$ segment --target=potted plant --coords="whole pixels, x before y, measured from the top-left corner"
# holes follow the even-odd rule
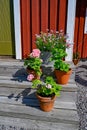
[[[64,61],[65,56],[67,56],[66,49],[67,48],[71,47],[70,46],[70,45],[71,44],[67,43],[66,38],[68,38],[64,35],[65,34],[61,32],[61,33],[58,34],[55,41],[55,45],[53,49],[52,50],[52,55],[51,60],[55,61],[54,62],[54,64],[55,72],[54,70],[57,80],[57,82],[60,84],[67,84],[68,81],[71,73],[72,71],[69,64]]]
[[[53,31],[52,29],[49,33],[49,31],[48,28],[46,32],[42,32],[38,35],[39,34],[34,35],[36,36],[36,40],[35,43],[37,47],[41,52],[41,59],[43,59],[43,63],[48,64],[50,61],[51,53],[53,46],[54,48],[55,38],[56,36],[54,32]]]
[[[69,79],[72,72],[72,69],[71,69],[69,64],[64,61],[60,59],[61,60],[56,60],[54,63],[55,70],[55,74],[57,79],[57,82],[60,84],[67,84]]]
[[[73,61],[74,65],[77,65],[80,59],[79,56],[79,52],[74,52],[73,55]]]
[[[54,45],[56,34],[57,33],[52,31],[54,30],[49,31],[47,28],[46,32],[42,32],[38,35],[39,34],[34,35],[36,36],[36,41],[35,42],[38,49],[43,52],[43,51],[47,52],[51,52],[52,48]]]
[[[42,61],[42,59],[40,57],[40,53],[41,53],[39,49],[32,49],[34,50],[30,53],[31,54],[27,56],[24,60],[24,66],[26,66],[27,73],[29,74],[28,77],[29,80],[31,81],[35,79],[40,79],[40,77],[42,73],[41,67]]]
[[[54,103],[56,96],[59,96],[60,94],[60,90],[63,88],[61,86],[57,84],[51,76],[47,76],[45,82],[41,82],[43,81],[36,79],[37,80],[33,80],[32,84],[32,88],[36,89],[36,95],[40,103],[40,107],[42,110],[47,112],[52,110],[54,105]]]

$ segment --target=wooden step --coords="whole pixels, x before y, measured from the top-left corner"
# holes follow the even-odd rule
[[[27,79],[27,75],[26,68],[24,66],[24,62],[22,61],[16,60],[18,61],[10,61],[12,60],[6,61],[0,60],[0,83],[1,85],[5,84],[9,85],[13,84],[11,85],[18,85],[16,86],[21,85],[19,86],[29,85],[30,88],[31,86],[31,82],[28,82]],[[75,70],[74,70],[71,75],[68,83],[69,84],[63,85],[62,84],[63,88],[62,90],[65,91],[77,91],[77,87],[75,83]],[[41,78],[43,81],[44,75],[46,76],[50,75],[54,77],[55,77],[54,72],[53,73],[54,69],[53,68],[45,65],[43,67],[43,72],[44,74]],[[73,64],[71,64],[72,68],[75,68]]]
[[[5,103],[19,105],[17,104],[22,105],[32,106],[32,107],[34,106],[39,107],[39,103],[35,95],[35,90],[32,90],[28,88],[24,89],[20,89],[16,88],[17,89],[11,88],[2,88],[4,87],[0,88],[0,103]],[[63,92],[59,93],[61,94],[58,98],[57,96],[55,103],[54,108],[58,109],[62,108],[60,109],[64,109],[77,110],[76,105],[76,93],[74,92]]]
[[[24,61],[15,60],[13,61],[9,60],[9,61],[0,60],[0,75],[6,75],[15,76],[22,75],[26,73],[26,69],[25,71],[26,67],[24,65]],[[49,74],[53,75],[54,67],[52,66],[46,65],[42,65],[42,67],[43,73],[49,75]],[[73,71],[75,68],[71,62],[71,67]]]
[[[21,75],[16,77],[10,76],[0,76],[0,84],[1,88],[2,86],[6,87],[5,86],[12,88],[14,87],[17,88],[23,88],[27,87],[31,88],[32,83],[28,81],[27,80],[27,75]],[[68,83],[69,84],[64,85],[60,85],[62,86],[62,91],[69,91],[73,92],[77,91],[77,86],[74,80],[75,79],[70,79]]]
[[[76,96],[77,86],[76,86],[74,78],[75,78],[75,69],[73,66],[73,72],[67,85],[62,85],[63,87],[60,97],[57,97],[55,102],[53,110],[50,112],[44,112],[40,110],[39,103],[35,95],[35,91],[37,91],[32,89],[31,88],[32,83],[27,81],[27,76],[26,69],[23,64],[23,61],[13,61],[9,60],[9,61],[0,60],[0,123],[6,125],[8,128],[8,130],[10,126],[9,125],[15,126],[17,129],[21,128],[21,127],[26,129],[27,130],[29,129],[36,130],[78,130],[78,125],[79,121],[77,113],[76,103]],[[44,68],[47,67],[45,70],[47,72],[43,73],[47,76],[47,75],[51,75],[55,78],[53,71],[53,68],[48,66],[43,66]],[[43,81],[43,76],[41,78]]]
[[[0,116],[0,126],[1,130],[4,129],[8,130],[12,129],[13,130],[13,129],[20,130],[78,130],[78,124],[72,124],[60,122],[50,122],[49,119],[46,121],[37,120],[33,119],[28,119],[28,118],[26,119],[22,118],[18,118],[13,115],[14,117],[15,118],[11,117],[10,118],[7,114],[7,116]]]
[[[36,120],[45,121],[50,122],[48,121],[52,122],[56,122],[56,123],[58,122],[63,123],[74,124],[78,124],[78,119],[77,112],[73,110],[55,109],[55,108],[50,112],[44,112],[38,107],[27,106],[11,104],[1,103],[0,106],[0,115],[2,116],[15,117],[19,118],[28,119]]]

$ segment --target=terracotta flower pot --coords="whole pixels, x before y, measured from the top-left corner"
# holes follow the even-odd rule
[[[67,84],[69,79],[72,72],[71,68],[68,72],[64,72],[59,70],[55,70],[55,74],[57,79],[57,82],[60,84]]]
[[[44,112],[48,112],[52,110],[54,106],[54,103],[56,96],[48,97],[41,97],[40,95],[36,94],[37,97],[39,101],[41,110],[46,111]]]
[[[33,80],[38,79],[40,79],[40,76],[32,69],[26,68],[27,73],[29,74],[33,74],[34,76]]]
[[[79,59],[73,59],[74,66],[75,65],[77,65],[79,61]]]

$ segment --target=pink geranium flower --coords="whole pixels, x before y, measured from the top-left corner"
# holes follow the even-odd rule
[[[34,79],[34,75],[33,74],[29,74],[27,77],[28,82],[29,81],[32,81]]]
[[[71,44],[67,43],[66,46],[68,48],[72,47],[71,46]]]
[[[40,57],[40,53],[41,53],[39,49],[33,49],[32,54],[31,52],[32,57],[36,57],[39,58]]]

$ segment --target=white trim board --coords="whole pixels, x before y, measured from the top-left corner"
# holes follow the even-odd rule
[[[86,9],[85,20],[84,32],[84,34],[87,34],[87,7]]]
[[[16,59],[22,59],[22,54],[21,41],[21,31],[20,18],[20,0],[13,0],[14,14],[14,23],[15,37],[15,47],[16,55]]]
[[[67,33],[69,37],[68,40],[71,45],[72,46],[68,49],[66,49],[67,55],[68,56],[64,59],[67,61],[72,61],[73,53],[73,46],[74,42],[73,44],[74,40],[74,34],[75,20],[76,6],[76,0],[68,0],[68,9],[67,22],[67,26],[66,33]]]

